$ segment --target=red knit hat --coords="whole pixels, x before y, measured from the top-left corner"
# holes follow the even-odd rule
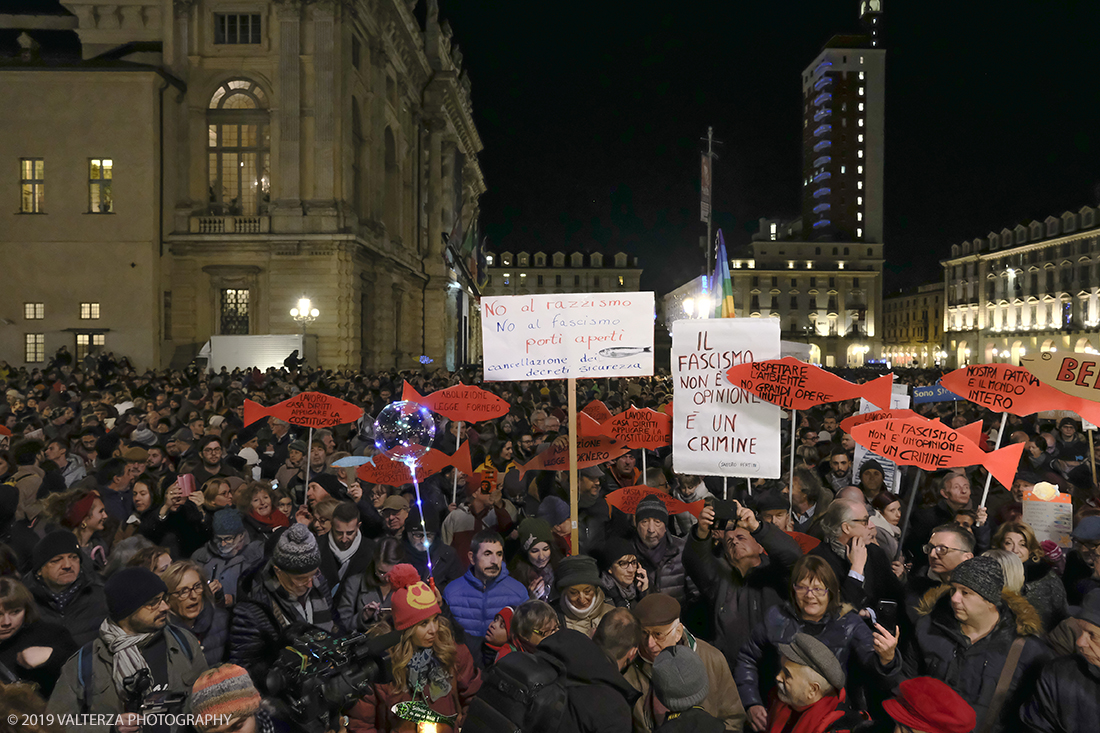
[[[928,677],[918,677],[900,683],[897,697],[883,702],[883,708],[894,721],[910,728],[928,733],[969,733],[976,725],[975,711],[959,694],[942,681]]]
[[[422,581],[416,568],[410,564],[398,564],[390,572],[387,577],[393,587],[392,606],[394,625],[397,630],[405,630],[433,616],[441,613],[435,594],[427,584]]]
[[[511,622],[514,615],[515,609],[510,606],[506,606],[495,615],[503,620],[505,627],[505,633],[510,637]]]

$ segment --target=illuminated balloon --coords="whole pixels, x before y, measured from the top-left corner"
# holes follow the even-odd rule
[[[388,405],[380,412],[374,424],[374,434],[375,444],[379,451],[395,459],[407,462],[415,462],[426,454],[435,436],[436,427],[431,411],[426,407],[410,401],[398,401]]]

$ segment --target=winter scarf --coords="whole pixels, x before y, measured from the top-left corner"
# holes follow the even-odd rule
[[[346,550],[341,550],[337,545],[334,539],[333,533],[330,531],[328,535],[328,540],[331,551],[339,564],[338,576],[341,580],[344,578],[350,560],[359,549],[362,541],[362,533],[358,531],[350,547]]]
[[[85,584],[84,578],[80,576],[64,590],[58,593],[49,592],[49,587],[39,574],[36,577],[44,589],[46,589],[50,596],[50,604],[58,613],[63,614],[65,608],[80,592],[83,588]]]
[[[637,596],[638,592],[637,586],[633,584],[626,586],[621,585],[609,572],[605,571],[601,576],[601,586],[606,591],[617,589],[622,598],[628,602],[633,603]]]
[[[450,676],[436,658],[432,649],[428,648],[415,651],[406,668],[408,685],[415,698],[421,691],[432,703],[450,694],[452,687]]]
[[[126,693],[124,685],[125,679],[131,676],[141,669],[148,669],[148,664],[139,649],[154,635],[152,633],[138,634],[129,634],[108,618],[103,621],[99,630],[100,638],[107,646],[113,657],[112,679],[120,696],[125,699]]]
[[[289,526],[289,518],[279,510],[273,509],[267,517],[260,516],[253,509],[249,514],[254,520],[266,526],[273,528],[285,527]]]

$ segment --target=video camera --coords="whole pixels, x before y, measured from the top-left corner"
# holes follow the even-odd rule
[[[401,631],[370,637],[364,634],[335,637],[317,628],[295,626],[286,631],[287,645],[281,650],[266,676],[267,691],[282,703],[286,713],[296,727],[312,733],[322,733],[335,728],[335,719],[355,700],[364,695],[372,685],[389,683],[393,680],[388,650],[401,641]]]

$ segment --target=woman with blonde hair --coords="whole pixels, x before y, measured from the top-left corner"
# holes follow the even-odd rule
[[[1024,584],[1024,568],[1023,563],[1017,555],[1007,550],[999,549],[993,549],[982,553],[982,557],[988,557],[997,561],[1001,568],[1005,581],[1004,588],[1020,594]]]
[[[1039,614],[1044,631],[1049,632],[1068,615],[1068,602],[1065,587],[1054,565],[1061,554],[1054,542],[1040,543],[1031,527],[1022,521],[1013,521],[1001,524],[994,535],[992,545],[994,549],[1007,551],[1018,557],[1023,564],[1024,578],[1021,593]],[[1044,549],[1045,544],[1050,550]]]
[[[173,563],[159,575],[168,589],[169,622],[188,630],[199,640],[207,663],[213,667],[225,660],[229,629],[229,612],[216,603],[215,596],[221,586],[217,581],[209,582],[202,568],[196,563],[189,560],[181,560]]]
[[[400,641],[389,649],[394,682],[376,685],[349,710],[349,730],[371,733],[417,733],[417,722],[402,718],[394,709],[400,702],[419,702],[452,722],[438,724],[437,733],[455,733],[457,721],[481,686],[481,676],[466,645],[456,643],[452,629],[441,613],[438,594],[421,581],[418,571],[412,565],[399,564],[391,571],[389,580],[394,588],[392,617],[394,629],[402,632]]]

